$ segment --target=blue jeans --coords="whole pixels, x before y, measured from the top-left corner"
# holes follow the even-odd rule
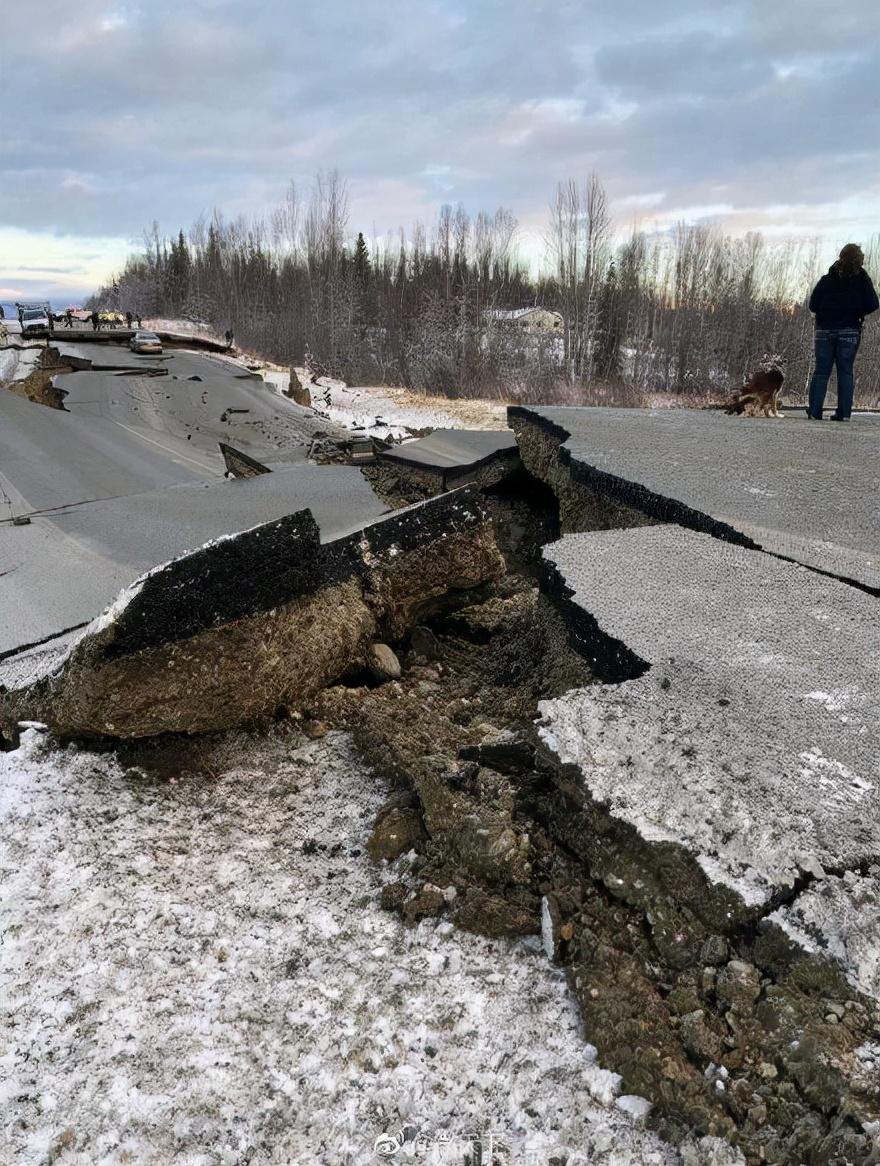
[[[849,418],[851,414],[854,394],[854,377],[853,368],[861,337],[859,329],[815,329],[815,366],[809,389],[809,411],[815,417],[821,417],[828,384],[832,370],[836,364],[837,376],[837,416]]]

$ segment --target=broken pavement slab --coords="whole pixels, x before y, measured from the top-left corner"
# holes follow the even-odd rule
[[[560,760],[582,774],[582,789],[645,844],[681,850],[672,893],[707,926],[729,930],[768,914],[805,880],[829,871],[856,870],[880,856],[880,634],[876,599],[846,585],[768,556],[669,525],[570,535],[544,549],[557,592],[594,621],[594,663],[601,676],[604,642],[625,645],[635,663],[629,679],[570,692],[541,706],[545,721],[541,736]],[[626,873],[609,868],[604,878],[623,897],[647,903],[657,887],[626,887]]]
[[[218,469],[213,469],[209,461],[180,443],[163,439],[164,445],[144,441],[105,418],[82,415],[48,408],[0,390],[0,500],[0,518],[160,488],[169,485],[217,477],[222,464],[217,457]]]
[[[84,625],[97,616],[130,581],[159,564],[195,551],[209,541],[279,519],[294,512],[309,508],[326,542],[381,516],[386,510],[358,470],[350,467],[291,465],[273,474],[245,481],[211,480],[59,507],[51,513],[35,515],[28,527],[0,526],[0,683],[9,664],[1,658],[21,645],[41,642],[67,628]]]
[[[139,737],[165,732],[199,732],[268,720],[280,709],[296,709],[328,683],[363,664],[375,640],[398,640],[425,612],[496,577],[504,569],[487,514],[471,492],[459,491],[397,512],[335,540],[323,543],[315,520],[307,510],[216,541],[142,575],[45,670],[0,691],[0,717],[10,733],[18,721],[39,719],[63,735]],[[277,477],[272,474],[234,485],[247,487]]]
[[[538,766],[544,778],[542,820],[567,855],[577,855],[595,885],[573,914],[567,965],[591,1038],[633,1091],[650,1098],[664,1115],[735,1140],[753,1161],[875,1162],[880,1116],[880,1079],[864,1071],[864,1050],[880,1046],[880,731],[880,641],[874,596],[796,565],[669,524],[568,535],[546,548],[548,588],[601,677],[613,673],[613,682],[571,690],[542,704]]]
[[[58,377],[58,386],[65,391],[64,407],[72,413],[115,422],[122,436],[130,433],[145,442],[181,443],[186,451],[217,463],[217,442],[228,442],[260,461],[307,461],[309,449],[316,436],[346,437],[344,431],[272,390],[260,377],[224,359],[203,353],[173,351],[151,364],[148,359],[118,347],[98,350],[116,371],[97,371],[97,367]],[[76,347],[90,361],[95,356],[87,344]]]
[[[167,367],[162,358],[133,352],[125,342],[109,343],[90,341],[77,343],[67,340],[53,340],[48,343],[48,350],[55,353],[60,361],[75,370],[100,372],[123,371],[142,373],[146,370],[163,375],[167,372]]]
[[[801,414],[787,414],[783,420],[746,419],[708,410],[528,407],[511,407],[508,412],[527,470],[553,487],[559,498],[563,529],[570,531],[671,521],[744,546],[760,548],[874,591],[880,590],[880,415],[864,413],[847,426],[810,424]]]
[[[438,429],[427,436],[395,446],[380,453],[380,461],[388,463],[430,489],[437,490],[451,489],[467,484],[475,484],[483,488],[494,485],[521,467],[515,436],[511,430],[472,430]]]
[[[471,430],[437,429],[427,436],[381,451],[378,460],[393,466],[403,475],[430,491],[453,489],[466,484],[474,484],[484,489],[496,484],[522,467],[514,434],[508,430]]]

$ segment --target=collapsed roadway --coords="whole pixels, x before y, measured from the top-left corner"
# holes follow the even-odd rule
[[[880,587],[876,512],[876,418],[862,418],[845,433],[861,450],[855,482],[851,446],[791,418],[781,425],[702,413],[522,408],[509,411],[516,440],[444,435],[392,451],[368,472],[379,498],[356,467],[280,466],[237,482],[175,483],[85,505],[69,537],[93,550],[105,531],[118,548],[133,523],[145,527],[143,543],[115,553],[127,590],[108,607],[111,574],[84,626],[31,648],[9,643],[0,667],[0,715],[10,738],[21,720],[41,720],[61,735],[135,738],[220,729],[289,715],[345,725],[373,764],[396,777],[402,793],[377,821],[374,853],[398,864],[400,878],[386,899],[407,918],[447,911],[462,925],[503,935],[541,930],[549,955],[566,966],[591,1039],[630,1091],[647,1097],[665,1134],[694,1129],[736,1141],[750,1161],[874,1162],[880,1153],[880,834],[876,593]],[[385,664],[397,683],[377,687],[369,667],[384,642],[398,651]],[[29,616],[29,636],[71,616]],[[103,388],[96,414],[116,410],[113,385]],[[278,451],[250,445],[257,463]],[[184,529],[174,514],[199,513]],[[42,594],[35,572],[26,590]]]

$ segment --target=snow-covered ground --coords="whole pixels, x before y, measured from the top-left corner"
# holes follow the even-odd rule
[[[7,334],[7,343],[16,347],[5,347],[0,340],[0,386],[25,379],[37,366],[45,345],[37,342],[27,342],[29,347],[19,347],[23,344],[18,320],[6,320],[2,322]]]
[[[159,331],[166,331],[211,340],[223,339],[217,336],[207,324],[194,322],[186,320],[159,318],[142,319],[143,328]]]
[[[126,770],[113,755],[57,746],[32,729],[18,751],[0,755],[0,903],[3,941],[0,950],[0,1162],[81,1166],[353,1164],[376,1162],[375,1140],[411,1122],[428,1140],[429,1161],[455,1161],[434,1135],[493,1130],[512,1147],[511,1162],[543,1166],[564,1150],[571,1162],[674,1163],[682,1157],[640,1126],[638,1100],[615,1098],[617,1078],[597,1065],[560,972],[548,965],[537,942],[492,942],[431,920],[410,931],[377,904],[383,878],[363,850],[383,790],[340,733],[312,743],[291,730],[260,738],[236,734],[204,751],[200,776]],[[733,1161],[706,1142],[685,1152],[690,1163]],[[410,1160],[410,1144],[394,1160]]]
[[[506,407],[503,403],[474,399],[450,399],[422,396],[404,388],[351,386],[331,377],[320,377],[316,383],[309,385],[313,408],[330,420],[359,435],[383,438],[404,439],[423,429],[449,428],[503,429],[507,427]],[[289,388],[290,375],[288,371],[267,368],[260,374],[282,394]],[[309,383],[305,370],[298,370],[302,383]]]

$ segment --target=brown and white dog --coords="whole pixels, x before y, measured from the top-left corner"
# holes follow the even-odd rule
[[[777,356],[765,356],[758,368],[726,408],[726,413],[754,417],[771,417],[780,418],[784,415],[779,410],[779,400],[784,381],[783,360]]]

